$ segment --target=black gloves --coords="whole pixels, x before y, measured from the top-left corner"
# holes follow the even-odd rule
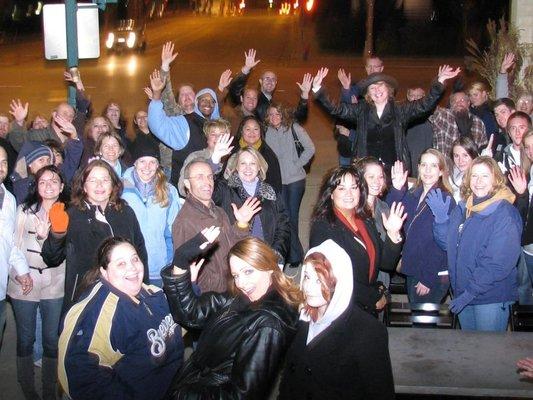
[[[182,269],[187,270],[189,269],[191,262],[197,259],[200,255],[213,246],[213,243],[209,243],[205,236],[200,232],[192,238],[184,243],[175,250],[173,260],[173,265]],[[208,246],[199,247],[206,242]]]

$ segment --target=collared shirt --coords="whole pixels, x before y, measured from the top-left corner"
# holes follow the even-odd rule
[[[437,107],[436,111],[429,118],[429,120],[432,125],[434,134],[433,137],[433,147],[440,151],[446,156],[450,157],[453,142],[461,137],[454,115],[450,109]],[[483,122],[479,118],[472,114],[469,114],[472,118],[471,136],[473,140],[478,147],[480,149],[488,143]]]

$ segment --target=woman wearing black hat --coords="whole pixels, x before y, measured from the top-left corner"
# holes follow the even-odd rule
[[[325,90],[321,88],[322,80],[327,76],[328,68],[321,68],[313,79],[313,91],[317,100],[332,116],[340,118],[356,124],[358,133],[354,151],[354,157],[374,156],[390,168],[396,160],[401,160],[405,165],[409,165],[409,154],[405,138],[406,127],[409,122],[432,110],[436,105],[444,89],[443,84],[446,80],[455,77],[460,71],[460,67],[454,70],[448,65],[440,66],[437,78],[432,85],[428,94],[423,99],[403,104],[395,104],[394,95],[398,87],[396,79],[383,73],[372,73],[359,84],[364,100],[354,104],[341,103],[336,105],[330,101]]]
[[[121,197],[125,200],[135,213],[145,240],[148,257],[148,266],[150,282],[158,286],[162,286],[160,270],[172,260],[173,249],[172,238],[172,225],[180,208],[179,196],[175,187],[169,184],[159,162],[159,150],[149,146],[143,146],[140,142],[136,142],[132,149],[135,159],[134,166],[126,170],[123,177],[124,189]]]

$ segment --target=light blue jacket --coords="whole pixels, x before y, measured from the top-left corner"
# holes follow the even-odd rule
[[[169,192],[169,205],[163,208],[158,204],[153,202],[153,196],[145,203],[142,198],[139,190],[134,186],[133,173],[134,167],[129,167],[123,175],[124,188],[122,197],[134,211],[140,226],[141,231],[144,237],[146,247],[148,255],[148,266],[150,279],[161,279],[160,274],[161,269],[172,261],[173,255],[172,230],[172,225],[181,207],[177,190],[174,186],[167,184]]]

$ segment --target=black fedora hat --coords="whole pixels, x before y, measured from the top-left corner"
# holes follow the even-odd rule
[[[390,85],[396,92],[399,86],[396,79],[389,75],[379,72],[376,73],[373,73],[369,75],[364,79],[359,82],[358,85],[360,92],[364,95],[370,85],[383,81]]]

